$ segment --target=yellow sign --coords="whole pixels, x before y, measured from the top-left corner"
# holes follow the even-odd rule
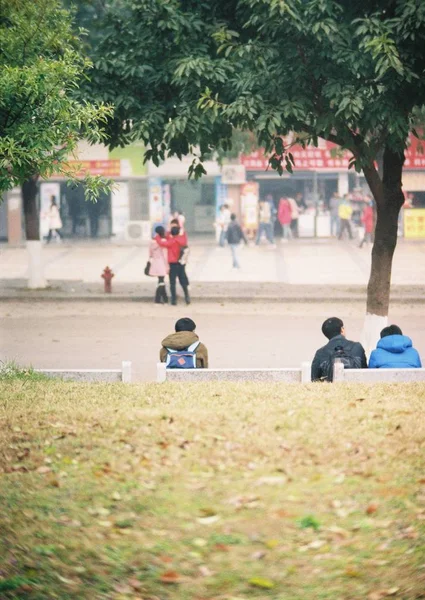
[[[415,209],[404,209],[404,238],[425,238],[425,209],[413,208]]]

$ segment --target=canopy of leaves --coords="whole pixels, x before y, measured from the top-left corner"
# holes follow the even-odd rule
[[[0,192],[19,184],[36,174],[46,178],[54,172],[69,174],[65,160],[75,148],[78,140],[84,138],[90,141],[99,141],[104,137],[100,127],[111,111],[108,107],[78,100],[75,94],[79,84],[91,64],[80,52],[80,39],[71,32],[72,21],[70,13],[62,8],[59,0],[0,0]],[[102,186],[96,178],[88,178],[92,192]]]
[[[116,0],[105,12],[102,23],[102,39],[93,52],[95,67],[92,92],[96,98],[115,103],[115,114],[108,127],[110,145],[123,145],[136,138],[143,139],[149,147],[147,157],[157,162],[169,153],[181,156],[198,147],[200,160],[213,150],[229,150],[234,128],[253,132],[261,145],[274,154],[271,163],[274,168],[283,169],[279,157],[284,156],[287,169],[291,169],[292,158],[281,137],[295,130],[299,141],[316,143],[319,136],[331,140],[352,151],[356,168],[372,161],[384,146],[399,152],[404,148],[408,132],[413,128],[412,114],[425,100],[425,3],[421,0],[219,0]]]

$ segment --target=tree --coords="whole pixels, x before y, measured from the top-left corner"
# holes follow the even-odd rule
[[[115,113],[107,126],[111,145],[122,145],[135,138],[142,138],[149,147],[146,156],[156,162],[168,155],[182,156],[200,148],[190,173],[198,175],[203,173],[202,160],[210,151],[229,149],[233,128],[251,131],[270,156],[270,165],[280,172],[285,168],[291,172],[294,161],[284,136],[296,131],[294,142],[317,144],[318,136],[332,141],[352,153],[351,167],[363,171],[376,203],[377,218],[367,299],[367,311],[372,337],[387,319],[389,304],[392,260],[397,241],[397,220],[403,202],[402,177],[404,154],[409,132],[414,132],[415,112],[423,105],[425,96],[425,3],[420,0],[206,0],[119,0],[106,12],[102,39],[94,52],[95,70],[93,81],[95,97],[116,103]],[[382,176],[375,165],[378,159],[382,161]]]
[[[67,164],[67,160],[76,147],[78,140],[84,138],[94,142],[103,140],[102,125],[111,110],[103,104],[94,104],[78,99],[75,94],[79,84],[92,64],[82,55],[80,39],[72,32],[72,19],[70,13],[62,8],[59,0],[0,0],[0,193],[18,185],[22,185],[27,241],[39,240],[39,216],[36,204],[37,179],[50,177],[53,173],[59,173],[73,180],[74,176]],[[87,195],[94,198],[105,185],[100,178],[87,176],[86,181]]]

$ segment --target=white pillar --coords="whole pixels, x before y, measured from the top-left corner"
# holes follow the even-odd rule
[[[122,382],[125,383],[131,383],[132,379],[132,365],[131,361],[122,361]]]
[[[28,254],[28,288],[33,289],[46,288],[46,281],[44,277],[44,267],[42,253],[42,241],[27,241],[26,245]]]
[[[344,380],[344,365],[343,363],[336,360],[334,363],[333,378],[333,382],[343,382]]]
[[[301,367],[301,383],[310,383],[311,381],[311,363],[309,362],[302,362]]]
[[[166,380],[166,364],[161,362],[162,363],[157,363],[157,383],[164,383]]]
[[[349,192],[349,176],[348,172],[342,172],[338,174],[338,192],[339,196],[343,196]]]

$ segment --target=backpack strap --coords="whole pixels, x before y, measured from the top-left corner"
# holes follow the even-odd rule
[[[200,344],[200,341],[197,341],[190,345],[187,349],[187,351],[196,353],[196,350]]]

